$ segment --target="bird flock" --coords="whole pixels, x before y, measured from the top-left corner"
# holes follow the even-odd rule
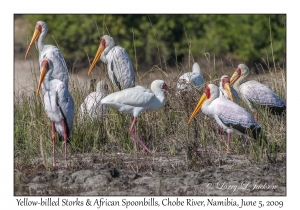
[[[87,116],[94,120],[101,118],[109,120],[108,113],[108,107],[115,109],[124,114],[132,114],[132,123],[129,128],[134,144],[135,150],[137,150],[136,142],[139,142],[144,150],[152,152],[138,136],[135,132],[135,124],[139,115],[144,111],[154,111],[159,109],[166,103],[166,98],[165,91],[171,94],[180,105],[183,106],[180,100],[170,90],[165,81],[159,79],[155,80],[151,83],[151,90],[135,84],[135,77],[133,65],[125,49],[120,46],[116,46],[114,40],[111,36],[105,35],[101,38],[98,49],[91,65],[88,71],[88,75],[90,75],[99,59],[107,65],[107,70],[110,80],[113,85],[115,91],[109,94],[107,82],[103,81],[98,82],[95,92],[90,93],[80,105],[78,117],[82,119]],[[247,81],[246,78],[249,74],[249,68],[244,64],[239,64],[236,70],[230,78],[228,75],[223,75],[220,79],[219,87],[213,84],[209,84],[205,87],[202,95],[187,123],[189,124],[201,109],[202,113],[209,116],[215,120],[221,132],[227,132],[227,146],[226,153],[230,153],[230,138],[232,133],[254,139],[258,139],[262,128],[258,123],[258,114],[254,106],[258,105],[267,107],[273,115],[281,115],[286,109],[286,104],[276,93],[266,86],[254,80]],[[74,118],[74,111],[75,105],[71,94],[68,89],[68,70],[64,59],[59,49],[52,45],[47,45],[43,42],[47,34],[48,28],[46,23],[42,21],[37,21],[32,38],[25,55],[25,59],[28,57],[31,47],[35,44],[39,54],[40,74],[36,95],[38,95],[42,86],[45,108],[48,117],[50,118],[52,126],[52,141],[53,167],[56,167],[55,151],[54,147],[55,141],[55,134],[58,133],[60,139],[63,139],[65,159],[65,167],[68,168],[67,144],[70,140],[70,136],[72,129]],[[179,77],[177,83],[177,91],[189,91],[194,88],[199,89],[204,85],[204,79],[201,73],[200,66],[195,62],[192,68],[192,72],[188,72]],[[245,102],[251,111],[253,116],[247,112],[244,108],[239,105],[239,99]]]

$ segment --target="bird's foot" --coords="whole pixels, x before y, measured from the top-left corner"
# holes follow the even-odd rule
[[[139,141],[139,142],[143,148],[144,149],[150,153],[153,152],[148,148],[147,147],[143,142],[143,141],[139,139],[139,137],[134,134],[136,133],[132,133],[133,138],[138,141]]]

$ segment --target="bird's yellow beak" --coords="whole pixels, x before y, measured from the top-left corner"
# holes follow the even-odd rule
[[[230,82],[226,82],[224,85],[224,88],[231,101],[233,101],[234,102],[231,90],[229,83]]]
[[[26,59],[31,48],[34,43],[39,37],[41,33],[42,32],[37,29],[36,28],[33,34],[32,38],[27,50],[25,55],[25,59]]]
[[[89,76],[92,71],[96,63],[99,59],[101,55],[105,48],[104,47],[102,44],[100,44],[95,57],[93,61],[91,66],[90,67],[88,73]]]
[[[207,99],[207,95],[204,93],[203,93],[195,109],[190,117],[189,122],[188,120],[188,125],[195,116],[201,108],[203,104]]]
[[[230,79],[230,86],[232,86],[239,77],[239,75],[237,71],[235,71]]]
[[[39,81],[37,90],[36,95],[37,96],[38,96],[41,85],[45,77],[45,76],[47,73],[49,69],[49,64],[47,60],[43,60],[42,65],[41,63],[41,68],[40,72],[41,72]]]

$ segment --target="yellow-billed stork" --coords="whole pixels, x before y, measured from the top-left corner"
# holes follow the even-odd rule
[[[96,63],[99,59],[107,65],[107,69],[109,77],[111,81],[117,89],[121,90],[135,86],[135,78],[134,69],[131,61],[125,49],[120,46],[115,46],[114,40],[111,36],[105,35],[101,38],[100,44],[94,59],[89,69],[88,74],[89,76],[92,71]]]
[[[74,115],[74,102],[72,96],[68,90],[67,86],[61,81],[57,79],[53,79],[52,75],[54,70],[53,63],[50,59],[44,58],[41,63],[40,73],[40,77],[39,81],[36,95],[38,95],[41,86],[43,86],[44,92],[44,99],[45,109],[47,114],[51,121],[52,125],[52,141],[53,163],[53,167],[56,167],[55,152],[55,132],[57,132],[64,140],[66,168],[68,167],[67,154],[67,145],[72,130]]]
[[[45,45],[44,40],[46,36],[48,31],[48,27],[46,23],[42,21],[38,21],[36,24],[34,32],[32,38],[25,55],[25,59],[26,59],[30,50],[34,43],[36,43],[36,46],[39,53],[39,63],[41,66],[41,62],[45,59],[46,59],[50,60],[53,65],[53,69],[52,76],[55,79],[57,79],[63,82],[66,86],[68,89],[68,81],[69,79],[67,66],[63,57],[60,51],[56,46],[50,45]]]
[[[232,87],[230,85],[230,80],[228,75],[223,75],[220,79],[220,83],[219,88],[220,92],[219,96],[230,100],[236,103],[238,103],[238,94],[236,90]]]
[[[258,120],[258,115],[257,111],[252,104],[254,104],[267,107],[271,112],[273,114],[277,114],[281,115],[286,109],[286,104],[279,96],[266,86],[254,80],[247,81],[246,78],[249,74],[249,68],[244,64],[239,64],[236,70],[233,74],[230,80],[230,85],[232,85],[238,92],[239,97],[245,102],[253,113],[256,121]]]
[[[256,140],[261,130],[261,127],[252,117],[247,111],[232,101],[219,96],[219,88],[213,84],[209,84],[205,89],[197,105],[189,119],[188,124],[193,119],[200,109],[201,109],[204,114],[214,118],[218,125],[227,133],[228,137],[227,149],[227,153],[229,152],[230,138],[231,133],[234,133],[238,135],[250,135]]]

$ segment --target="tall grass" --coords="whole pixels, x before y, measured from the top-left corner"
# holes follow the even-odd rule
[[[143,112],[138,118],[135,129],[138,136],[153,150],[153,154],[149,154],[139,149],[139,153],[146,155],[156,155],[156,153],[163,153],[170,155],[186,154],[187,159],[190,167],[202,167],[213,162],[212,156],[208,155],[210,151],[217,151],[219,155],[225,153],[227,136],[220,138],[215,121],[200,112],[189,126],[186,122],[196,105],[202,93],[203,86],[200,90],[195,89],[178,94],[179,99],[185,106],[180,106],[172,96],[167,93],[167,101],[162,108],[154,112]],[[82,121],[77,117],[80,105],[91,91],[86,83],[80,83],[76,77],[70,77],[69,88],[75,103],[75,115],[69,150],[72,160],[72,154],[83,153],[135,153],[134,146],[129,129],[133,116],[122,114],[115,110],[110,108],[107,120],[100,119],[95,121],[86,116]],[[34,158],[42,158],[47,167],[51,166],[52,147],[51,136],[51,123],[44,109],[43,95],[35,96],[34,92],[23,92],[14,92],[14,137],[15,159],[17,166],[31,164]],[[286,117],[272,116],[265,108],[258,107],[259,116],[259,123],[262,127],[269,143],[268,148],[262,148],[261,144],[254,141],[248,141],[243,137],[232,135],[231,146],[231,154],[245,154],[250,161],[260,162],[267,161],[272,157],[272,161],[276,161],[277,153],[284,153],[286,149]],[[254,78],[266,84],[284,99],[286,91],[285,70],[277,66],[276,72],[271,68],[266,70],[259,69],[263,72]],[[162,78],[167,82],[172,92],[176,92],[176,75],[169,67],[170,71],[165,71]],[[206,79],[206,84],[213,83],[217,85],[223,72],[214,71],[210,69],[207,74],[212,73],[211,80]],[[56,140],[56,148],[58,156],[57,161],[63,161],[63,144]],[[154,75],[162,70],[156,66],[150,72]],[[177,72],[177,78],[183,73],[191,69],[185,69],[182,64],[182,72]],[[250,112],[245,105],[240,99],[240,105]],[[33,80],[31,84],[37,88],[37,81]],[[230,68],[226,74],[231,75],[233,71]],[[138,80],[137,85],[142,85]],[[198,152],[199,147],[203,152]],[[273,156],[266,155],[267,152]]]

